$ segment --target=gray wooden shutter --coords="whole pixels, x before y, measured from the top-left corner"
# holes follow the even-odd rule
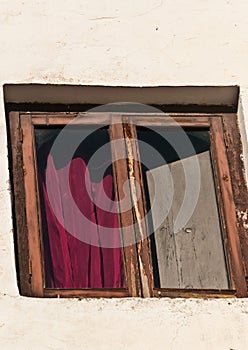
[[[190,158],[185,159],[147,171],[147,180],[151,204],[154,198],[154,180],[159,188],[159,200],[154,206],[152,212],[152,217],[154,226],[159,228],[154,232],[157,254],[160,283],[161,288],[227,289],[228,283],[227,270],[225,260],[220,223],[209,151],[197,155],[200,166],[201,174],[201,187],[198,201],[194,212],[185,227],[176,233],[173,230],[173,223],[176,218],[184,197],[185,189],[185,182],[182,162],[188,162]],[[166,172],[169,166],[174,184],[174,194],[171,208],[168,215],[158,227],[158,222],[163,205],[168,205],[168,182],[164,181]]]

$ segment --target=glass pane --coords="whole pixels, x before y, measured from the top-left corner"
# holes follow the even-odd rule
[[[147,210],[152,210],[149,222],[151,237],[152,252],[155,287],[162,288],[205,289],[229,289],[229,283],[220,222],[217,204],[210,152],[210,139],[208,131],[182,131],[174,129],[162,128],[156,129],[137,128],[147,204]],[[147,143],[151,147],[148,152]],[[199,192],[197,188],[197,182],[199,182]],[[197,168],[200,172],[197,177]]]
[[[62,129],[42,128],[35,129],[35,134],[40,194],[43,238],[43,249],[45,264],[46,288],[124,288],[124,277],[122,255],[119,233],[118,216],[116,207],[108,129],[104,128],[96,130],[78,126],[61,133]]]

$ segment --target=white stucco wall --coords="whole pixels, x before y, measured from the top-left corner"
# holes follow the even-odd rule
[[[61,1],[29,0],[0,0],[0,170],[0,345],[1,349],[138,349],[173,349],[248,350],[248,300],[185,300],[181,299],[145,300],[44,300],[20,297],[16,283],[7,156],[7,141],[4,112],[3,85],[7,83],[37,83],[141,86],[174,85],[240,85],[242,102],[240,118],[244,147],[247,151],[248,109],[248,2],[244,0],[190,0],[128,0],[124,1],[68,0]]]

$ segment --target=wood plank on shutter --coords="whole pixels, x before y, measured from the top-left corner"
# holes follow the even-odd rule
[[[157,192],[160,197],[153,208],[152,213],[154,225],[159,227],[155,232],[155,240],[157,252],[161,288],[211,289],[228,289],[228,281],[217,205],[212,171],[211,166],[210,155],[207,151],[197,155],[201,171],[201,186],[198,201],[193,214],[189,219],[186,225],[178,232],[174,232],[174,223],[177,216],[185,194],[185,184],[184,173],[182,164],[190,161],[191,157],[148,171],[147,176],[149,191],[152,203],[155,195],[154,186],[156,186]],[[170,199],[169,194],[172,188],[167,185],[173,186],[173,184],[166,180],[166,172],[169,167],[174,184],[174,189],[172,204],[168,215],[161,224],[158,221],[165,207],[168,207]]]

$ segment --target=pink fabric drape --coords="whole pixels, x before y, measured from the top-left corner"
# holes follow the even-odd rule
[[[43,201],[43,215],[44,246],[45,260],[46,286],[52,288],[121,288],[124,284],[122,254],[122,249],[118,247],[119,240],[118,217],[114,211],[115,207],[111,201],[108,208],[101,209],[93,203],[86,189],[86,184],[90,190],[92,198],[99,200],[103,194],[102,187],[103,186],[106,194],[110,199],[114,200],[113,178],[112,174],[108,174],[103,178],[101,182],[92,182],[85,161],[79,157],[72,159],[70,163],[60,169],[56,169],[52,156],[50,154],[47,159],[47,166],[45,172],[41,178],[40,184]],[[97,224],[93,226],[86,223],[83,227],[67,200],[69,191],[82,214],[91,222]],[[102,231],[102,227],[111,227],[113,234],[109,239],[115,240],[110,245],[118,248],[109,248],[101,247]],[[98,246],[90,244],[88,239],[86,244],[84,240],[84,233],[91,239],[94,244],[98,242]],[[70,221],[70,233],[65,229],[69,219]],[[69,187],[65,174],[68,170],[69,166]],[[48,182],[52,191],[47,192],[46,181]]]

